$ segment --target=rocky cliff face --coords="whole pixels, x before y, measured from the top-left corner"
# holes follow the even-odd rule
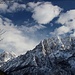
[[[75,75],[75,37],[67,37],[63,38],[57,37],[51,37],[53,38],[45,39],[45,40],[40,42],[40,44],[36,46],[33,50],[29,51],[24,55],[22,55],[6,63],[6,64],[1,67],[1,71],[2,70],[8,74],[9,75]]]

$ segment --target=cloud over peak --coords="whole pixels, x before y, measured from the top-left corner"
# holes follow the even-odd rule
[[[2,39],[4,40],[0,41],[0,49],[5,50],[7,51],[16,53],[18,55],[22,54],[28,51],[29,50],[33,49],[37,43],[34,38],[31,38],[25,34],[20,30],[19,31],[18,25],[16,28],[14,25],[11,20],[7,19],[9,18],[0,17],[0,26],[1,30],[5,31],[5,32],[1,37]],[[5,39],[3,39],[3,38],[4,38]]]

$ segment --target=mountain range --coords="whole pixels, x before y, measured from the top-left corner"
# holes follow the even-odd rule
[[[75,37],[52,37],[48,39],[45,39],[38,44],[34,49],[27,52],[26,54],[22,55],[19,56],[11,60],[6,62],[5,64],[1,66],[0,70],[4,71],[4,72],[8,74],[6,75],[75,75]]]

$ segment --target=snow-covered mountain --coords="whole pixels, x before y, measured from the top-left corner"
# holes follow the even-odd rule
[[[62,37],[64,38],[60,37],[62,38],[58,37],[50,37],[52,38],[46,39],[42,41],[32,50],[27,52],[26,54],[19,56],[16,58],[10,61],[9,61],[1,67],[1,71],[2,70],[8,74],[9,75],[75,75],[75,37]]]
[[[2,52],[1,50],[0,55],[0,66],[1,66],[6,62],[9,60],[11,60],[17,56],[13,53],[11,53],[4,51]]]

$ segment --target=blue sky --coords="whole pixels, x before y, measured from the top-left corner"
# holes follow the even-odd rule
[[[74,19],[75,21],[75,1],[73,0],[12,0],[12,2],[9,0],[2,1],[4,0],[1,1],[3,2],[0,2],[0,26],[1,30],[5,31],[5,32],[2,36],[1,38],[5,38],[3,40],[0,44],[1,44],[0,48],[1,50],[5,50],[11,52],[11,51],[19,54],[25,53],[27,51],[34,48],[40,41],[46,38],[48,38],[52,36],[59,36],[63,35],[64,36],[68,34],[70,34],[70,36],[75,36],[74,30],[75,32],[75,27],[74,23],[75,25]]]

